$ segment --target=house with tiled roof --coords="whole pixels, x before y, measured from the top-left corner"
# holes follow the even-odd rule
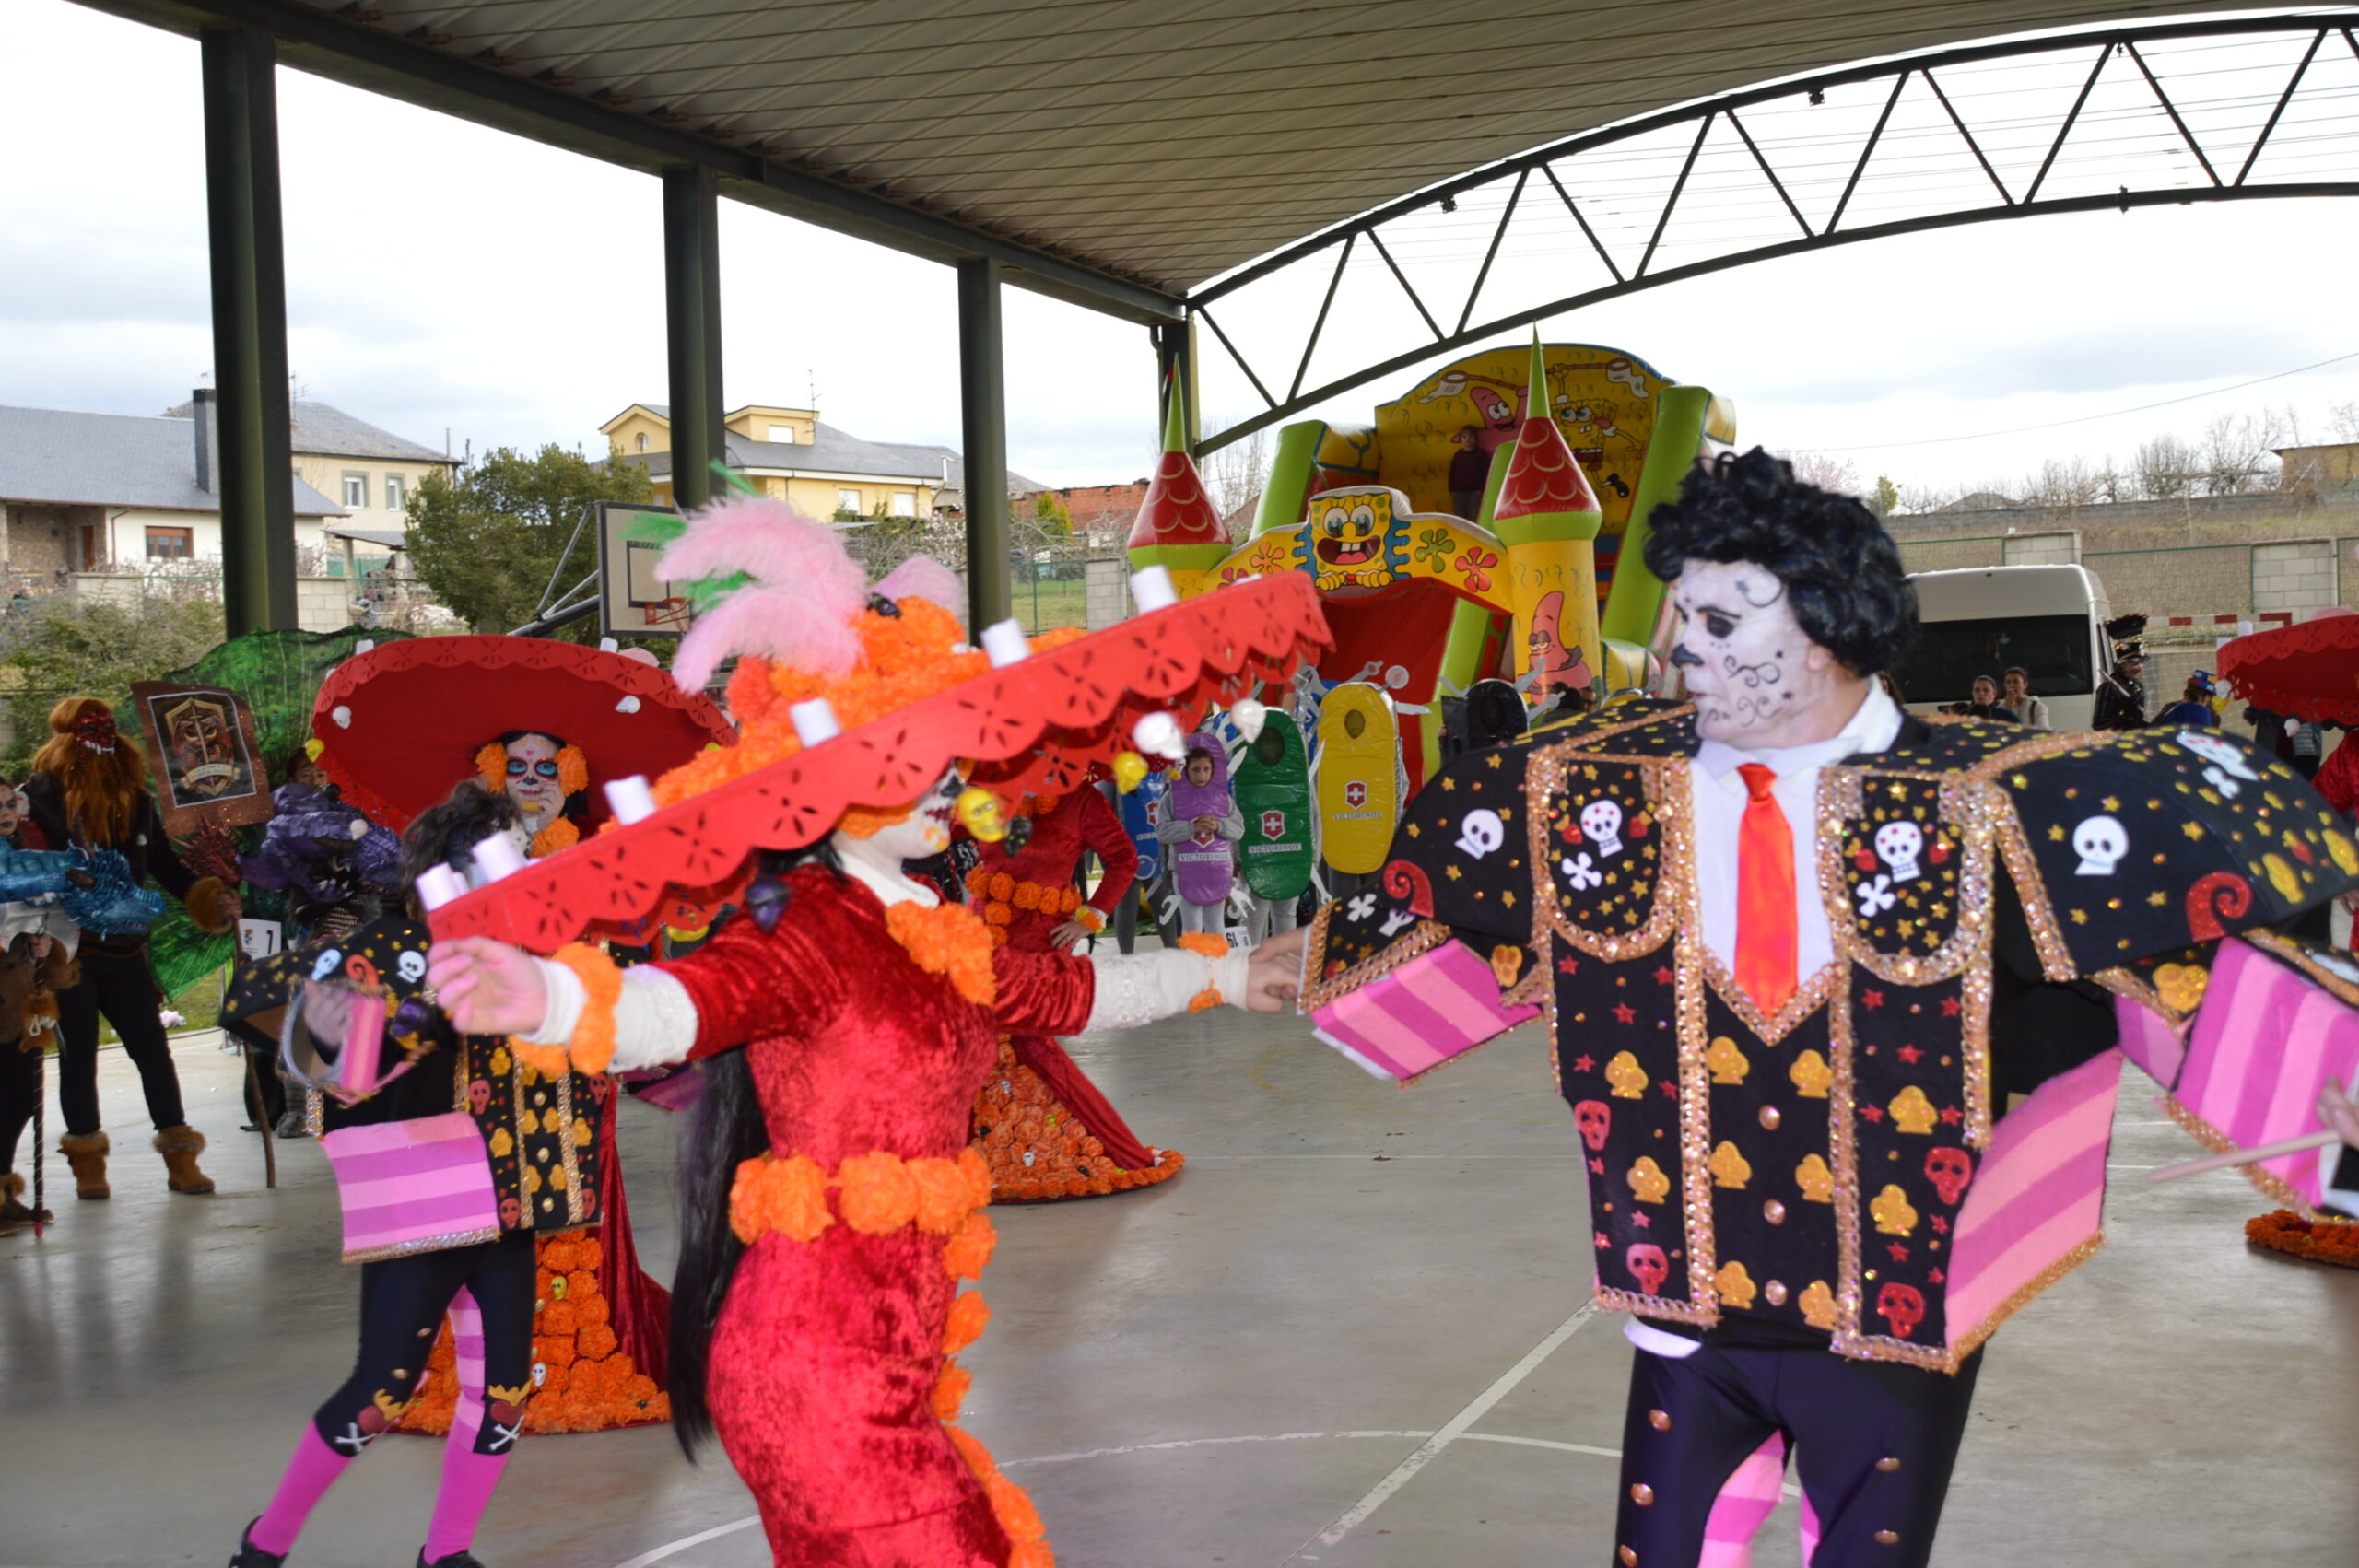
[[[440,451],[373,425],[330,404],[299,399],[291,405],[290,443],[295,473],[314,490],[334,501],[346,516],[343,527],[369,533],[405,530],[406,501],[425,474],[438,471],[447,478],[454,476],[458,464],[446,450]],[[194,404],[182,404],[166,411],[166,417],[190,418]]]
[[[951,447],[865,440],[819,420],[815,411],[770,405],[747,405],[723,415],[727,466],[762,493],[787,499],[813,517],[824,520],[841,516],[931,518],[962,509],[965,480],[961,455]],[[616,455],[646,467],[661,503],[672,500],[669,405],[639,402],[599,427]],[[1011,495],[1030,495],[1043,486],[1011,472]]]

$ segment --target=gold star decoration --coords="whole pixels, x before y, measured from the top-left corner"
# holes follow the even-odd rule
[[[2181,831],[2191,841],[2201,840],[2204,836],[2204,829],[2200,823],[2190,819],[2181,824]]]

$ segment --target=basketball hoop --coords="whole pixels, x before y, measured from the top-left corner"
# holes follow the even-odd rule
[[[684,597],[671,597],[644,604],[642,613],[649,625],[674,627],[685,630],[692,619],[690,601]]]

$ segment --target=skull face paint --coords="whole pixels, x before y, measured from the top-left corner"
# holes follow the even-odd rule
[[[558,780],[557,744],[548,736],[526,733],[507,744],[506,792],[516,802],[529,829],[534,832],[553,822],[562,810],[564,793]]]
[[[950,846],[957,800],[966,785],[956,767],[949,769],[928,793],[913,803],[901,820],[886,824],[863,838],[839,831],[834,837],[839,852],[898,872],[903,861],[940,853]]]
[[[1743,749],[1767,749],[1804,743],[1837,733],[1856,705],[1830,711],[1860,682],[1825,649],[1812,642],[1795,619],[1785,584],[1766,568],[1755,563],[1689,560],[1672,586],[1672,600],[1684,622],[1671,658],[1683,671],[1688,696],[1695,701],[1700,737]]]

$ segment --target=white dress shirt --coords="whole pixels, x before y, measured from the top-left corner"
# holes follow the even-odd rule
[[[1705,945],[1725,966],[1733,967],[1737,924],[1740,829],[1750,794],[1738,767],[1746,762],[1766,766],[1778,776],[1772,791],[1791,829],[1797,903],[1797,984],[1804,984],[1833,959],[1831,930],[1819,883],[1816,836],[1816,792],[1820,769],[1854,754],[1888,749],[1899,733],[1903,714],[1880,686],[1871,681],[1863,702],[1840,732],[1830,740],[1796,747],[1746,751],[1718,741],[1705,741],[1690,765],[1694,854]]]

